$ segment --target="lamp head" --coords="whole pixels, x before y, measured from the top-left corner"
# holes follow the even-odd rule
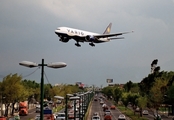
[[[65,98],[61,96],[55,96],[53,97],[61,100],[62,100]]]
[[[53,63],[47,64],[47,67],[54,68],[59,68],[66,67],[68,65],[66,63],[62,62],[55,62]]]
[[[33,62],[27,61],[23,61],[18,64],[23,66],[32,68],[33,67],[38,67],[38,64]]]
[[[68,98],[71,100],[76,100],[81,98],[77,96],[73,97]]]

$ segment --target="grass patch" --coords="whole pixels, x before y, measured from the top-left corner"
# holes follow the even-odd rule
[[[135,114],[134,116],[134,112],[128,108],[124,109],[126,108],[123,106],[117,106],[118,109],[124,114],[133,120],[149,120],[147,118],[141,117],[140,117],[139,113],[135,113]]]
[[[64,108],[64,106],[63,105],[59,105],[59,106],[53,109],[53,113],[56,112],[58,112]]]

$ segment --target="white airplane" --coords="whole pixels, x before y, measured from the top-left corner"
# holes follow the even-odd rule
[[[65,42],[65,43],[69,41],[70,39],[74,39],[76,41],[75,45],[78,47],[80,47],[82,46],[78,43],[81,42],[89,42],[89,45],[94,46],[96,45],[93,43],[99,43],[108,42],[113,39],[123,39],[123,37],[116,37],[123,34],[131,33],[130,32],[118,33],[116,33],[110,34],[110,30],[111,30],[112,23],[110,23],[106,29],[103,34],[101,34],[85,31],[77,29],[66,27],[59,27],[55,30],[55,34],[56,34],[61,38],[59,39],[61,42]]]

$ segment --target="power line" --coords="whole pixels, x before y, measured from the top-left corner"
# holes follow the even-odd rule
[[[40,69],[40,67],[36,67],[38,68],[29,74],[24,76],[22,77],[25,78],[33,74],[39,69]]]
[[[50,83],[47,76],[45,72],[44,73],[45,77],[48,83],[49,85]]]

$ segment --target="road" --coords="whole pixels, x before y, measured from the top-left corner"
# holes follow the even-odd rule
[[[93,100],[91,104],[91,108],[89,112],[88,119],[89,120],[91,120],[92,117],[95,112],[98,112],[101,120],[104,120],[104,113],[102,107],[102,105],[100,105],[100,101],[98,100],[99,101],[95,101]],[[116,108],[116,110],[109,110],[111,111],[112,119],[113,120],[118,120],[118,116],[122,113]],[[152,112],[149,112],[149,115],[143,115],[143,117],[145,117],[149,120],[154,120],[154,117]],[[110,101],[106,100],[104,100],[104,102],[107,106],[111,106],[112,104]],[[162,120],[172,120],[172,118],[169,118],[165,116],[162,116]],[[130,120],[131,119],[127,117],[126,120]],[[96,97],[99,98],[99,95]],[[138,114],[140,113],[135,113]]]
[[[92,117],[95,112],[98,112],[100,116],[101,120],[104,120],[104,113],[102,108],[102,104],[101,106],[99,99],[98,101],[93,101],[95,100],[91,101],[92,102],[90,112],[89,110],[89,115],[87,120],[91,120]],[[35,116],[40,114],[41,113],[36,113],[36,109],[34,106],[33,108],[29,110],[29,114],[26,116],[20,116],[21,120],[28,120],[34,118],[35,118]],[[118,120],[118,116],[122,113],[116,108],[116,110],[109,110],[111,111],[112,119],[113,120]],[[149,112],[149,115],[144,115],[144,117],[145,117],[149,120],[154,120],[153,113]],[[107,106],[111,106],[112,104],[111,102],[107,100],[103,100],[104,102]],[[164,116],[162,116],[162,120],[172,120],[172,118],[168,118]],[[96,97],[99,98],[99,95]],[[127,119],[128,120],[129,120],[128,116]],[[137,112],[136,114],[138,114]]]
[[[104,120],[104,112],[102,108],[102,104],[101,106],[99,99],[98,101],[94,101],[93,99],[91,106],[91,108],[89,113],[88,120],[91,120],[92,117],[95,112],[98,112],[101,120]],[[111,112],[112,120],[117,120],[119,115],[122,113],[116,108],[115,110],[110,110]],[[110,107],[112,104],[111,102],[107,100],[102,100],[105,102],[103,103]],[[127,120],[129,120],[128,116],[126,119]],[[100,95],[98,95],[97,97],[98,99]]]

